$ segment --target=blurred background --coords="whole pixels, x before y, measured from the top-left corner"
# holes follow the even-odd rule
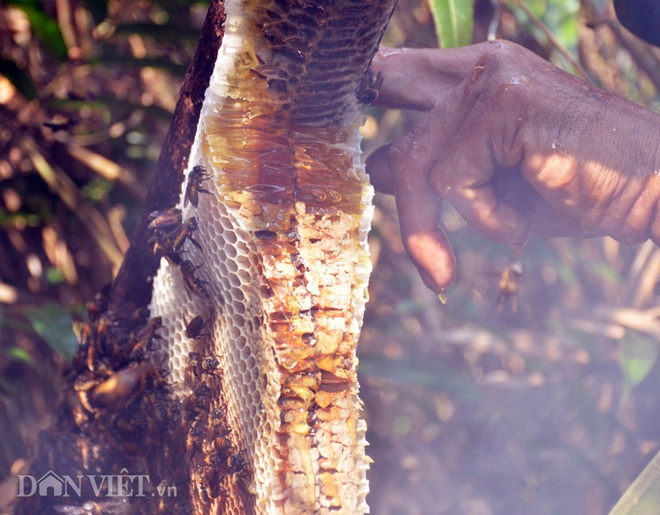
[[[379,194],[370,242],[375,267],[359,352],[362,388],[372,457],[370,505],[374,514],[605,514],[659,449],[660,431],[658,353],[660,340],[659,297],[660,250],[649,242],[632,248],[608,239],[581,240],[532,238],[524,251],[522,280],[506,272],[513,259],[508,249],[478,236],[448,207],[442,219],[458,256],[459,274],[444,306],[422,283],[402,248],[393,198]],[[84,306],[114,275],[126,250],[170,120],[184,73],[192,57],[208,4],[179,0],[6,0],[0,7],[0,428],[0,513],[9,494],[6,478],[21,467],[37,432],[48,425],[63,370],[76,347],[75,326],[84,316]],[[445,0],[400,0],[383,42],[393,46],[432,47],[483,41],[490,35],[515,41],[593,84],[656,110],[660,109],[660,52],[631,35],[615,20],[610,0]],[[414,125],[415,113],[366,108],[363,131],[366,154]],[[446,8],[458,13],[457,23],[442,27],[446,17]]]

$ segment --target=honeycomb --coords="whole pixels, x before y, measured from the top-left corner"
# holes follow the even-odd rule
[[[358,393],[356,347],[367,297],[367,283],[371,268],[367,245],[373,192],[360,161],[359,108],[355,95],[394,6],[394,0],[371,2],[347,0],[332,3],[306,0],[240,1],[226,1],[226,31],[206,96],[178,205],[183,221],[195,220],[194,234],[190,234],[175,259],[163,258],[153,286],[152,315],[162,317],[161,350],[167,356],[174,393],[195,407],[195,396],[210,396],[209,412],[223,417],[218,423],[209,414],[202,424],[198,407],[188,409],[198,433],[192,436],[204,442],[190,449],[197,511],[220,513],[365,513],[368,488],[365,430]],[[206,370],[192,356],[218,361],[217,370]],[[204,321],[202,334],[190,334],[191,321],[198,316]],[[209,175],[202,188],[194,178],[200,167]],[[200,192],[191,203],[185,198],[196,186]],[[212,426],[228,429],[210,434]]]

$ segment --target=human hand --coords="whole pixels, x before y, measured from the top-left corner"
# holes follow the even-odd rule
[[[439,223],[443,199],[450,203],[477,232],[519,250],[533,231],[549,236],[610,236],[627,243],[637,243],[649,238],[660,243],[660,116],[637,105],[601,91],[564,72],[524,48],[508,42],[496,41],[452,50],[381,49],[371,68],[383,77],[376,105],[424,111],[424,117],[409,133],[374,152],[367,160],[367,170],[377,190],[395,195],[404,245],[428,287],[439,293],[446,289],[454,279],[456,265],[451,247]]]

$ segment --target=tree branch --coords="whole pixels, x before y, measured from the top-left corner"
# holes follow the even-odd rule
[[[157,166],[156,174],[149,190],[141,217],[122,265],[112,286],[109,297],[109,307],[120,319],[127,318],[137,309],[147,306],[151,299],[151,278],[155,275],[160,260],[160,256],[155,256],[149,243],[148,214],[155,210],[163,210],[171,207],[176,203],[183,178],[183,173],[194,137],[205,92],[208,86],[216,56],[222,40],[225,17],[223,0],[219,0],[211,3],[193,61],[186,74],[175,110],[173,120],[163,146]]]

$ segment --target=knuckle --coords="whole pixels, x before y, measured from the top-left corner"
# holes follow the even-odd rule
[[[641,209],[635,206],[628,214],[620,230],[620,240],[629,245],[635,245],[646,241],[652,233],[653,221],[647,210],[648,209]]]
[[[464,178],[455,173],[445,173],[445,167],[436,167],[431,174],[430,181],[431,186],[437,194],[448,200],[456,197],[460,192],[463,186]]]
[[[428,158],[428,152],[426,146],[420,143],[420,131],[418,126],[412,131],[391,143],[387,155],[390,165],[400,173],[408,171],[422,170]]]
[[[396,164],[402,162],[405,158],[408,153],[408,145],[406,139],[400,138],[391,144],[387,153],[387,156],[391,163]]]
[[[532,80],[532,70],[536,74],[534,63],[530,62],[525,50],[510,42],[494,41],[489,46],[473,71],[472,81],[476,87],[480,89],[482,101],[489,101],[494,107],[505,108],[517,105],[531,94],[530,89],[534,86]]]

